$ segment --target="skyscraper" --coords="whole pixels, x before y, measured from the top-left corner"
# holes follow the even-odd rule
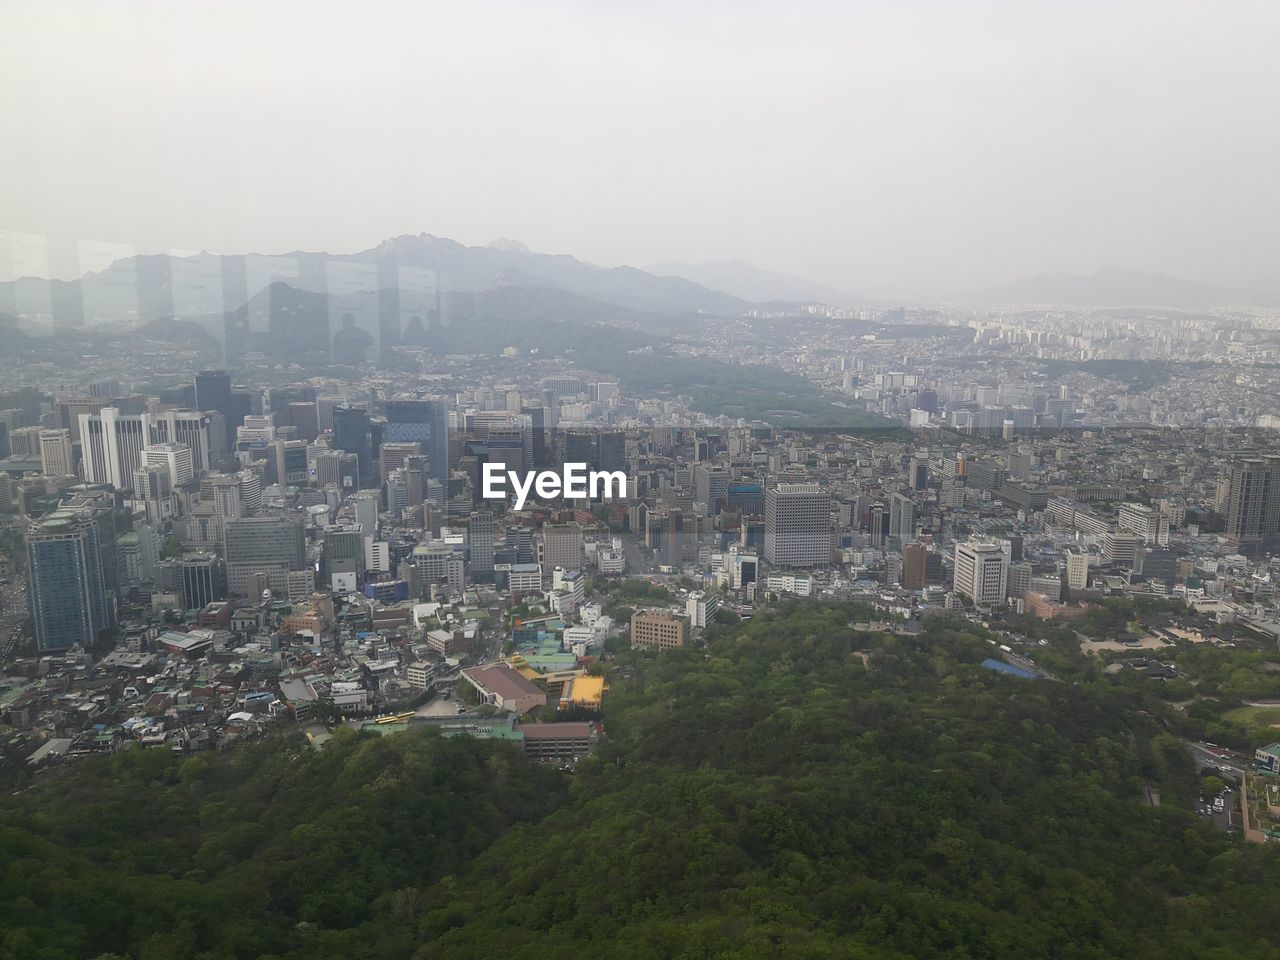
[[[151,441],[151,419],[147,414],[129,415],[121,414],[117,407],[104,407],[98,414],[80,414],[80,432],[84,442],[83,454],[85,479],[89,482],[109,484],[119,490],[131,489],[133,473],[143,463],[143,450]]]
[[[171,443],[167,442],[150,445],[143,450],[143,465],[150,467],[162,467],[168,472],[171,485],[176,486],[191,482],[194,478],[194,467],[191,448],[183,443]]]
[[[1234,462],[1230,476],[1227,508],[1226,535],[1245,551],[1255,551],[1265,539],[1280,534],[1280,456],[1242,458]]]
[[[954,590],[968,597],[976,606],[990,606],[1004,603],[1007,591],[1009,558],[1002,546],[998,543],[983,541],[956,543],[954,558]]]
[[[546,524],[543,529],[543,563],[546,568],[562,567],[566,569],[578,569],[582,566],[583,548],[583,534],[581,526],[575,522],[561,524]]]
[[[224,560],[215,554],[203,552],[185,554],[181,559],[180,600],[184,610],[199,610],[211,602],[223,599],[227,596],[226,566]]]
[[[172,494],[172,486],[169,472],[166,466],[152,466],[144,465],[134,471],[133,480],[134,499],[143,501],[147,523],[158,525],[172,518],[175,513],[175,499]]]
[[[494,567],[494,536],[493,513],[488,510],[478,510],[471,513],[468,531],[468,539],[471,570],[474,578],[486,580],[492,576]]]
[[[924,544],[917,542],[910,542],[903,545],[900,584],[904,589],[913,590],[923,589],[926,584],[926,563],[927,549]]]
[[[305,484],[308,479],[307,441],[299,440],[278,440],[271,444],[277,482],[283,485],[296,484]]]
[[[104,573],[98,523],[90,512],[72,509],[54,511],[32,524],[27,531],[27,554],[29,577],[29,605],[35,628],[37,647],[40,652],[66,649],[76,644],[88,647],[95,644],[101,632],[115,626],[114,598],[108,590]]]
[[[897,539],[903,543],[915,538],[915,502],[908,496],[901,493],[895,493],[890,503],[889,536]]]
[[[240,479],[238,475],[213,474],[203,477],[200,484],[201,501],[212,502],[214,514],[225,519],[237,518],[247,514],[243,500]]]
[[[767,490],[765,496],[765,560],[771,564],[784,567],[820,566],[831,563],[832,535],[831,496],[816,483],[782,483]]]
[[[376,490],[366,490],[354,494],[350,502],[354,510],[356,522],[361,526],[365,535],[376,536],[378,532],[378,517],[380,498],[380,493]]]
[[[194,381],[196,406],[200,411],[217,411],[223,415],[226,425],[225,443],[229,446],[233,443],[235,427],[239,425],[235,419],[230,376],[223,370],[198,371]]]
[[[354,591],[361,586],[365,569],[364,544],[365,532],[359,524],[340,524],[327,527],[324,533],[322,553],[321,581],[324,588],[342,592]]]
[[[362,485],[372,477],[372,457],[371,420],[365,408],[345,407],[333,410],[333,447],[357,455]]]
[[[299,516],[258,516],[229,519],[224,528],[228,589],[231,594],[245,595],[251,579],[256,574],[263,574],[269,588],[280,595],[288,595],[288,571],[302,569],[306,559],[303,522]]]
[[[450,402],[444,397],[420,398],[402,398],[385,401],[384,408],[387,422],[384,432],[384,440],[392,442],[418,442],[428,458],[428,477],[445,484],[449,476],[449,457],[448,422]]]
[[[193,410],[171,410],[159,413],[152,418],[152,444],[177,443],[185,444],[191,450],[191,462],[194,472],[198,474],[221,466],[221,459],[227,448],[224,436],[214,436],[213,419],[203,411]]]
[[[728,505],[731,485],[731,476],[728,470],[720,465],[700,463],[694,467],[694,484],[696,501],[705,505],[709,514],[715,515]]]
[[[47,476],[75,476],[75,463],[70,430],[61,429],[51,430],[42,430],[40,434],[40,453],[43,473]]]

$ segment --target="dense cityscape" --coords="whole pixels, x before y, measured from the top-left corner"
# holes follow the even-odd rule
[[[445,354],[413,341],[420,317],[386,318],[387,291],[363,292],[365,326],[338,315],[317,375],[253,349],[293,319],[277,285],[259,333],[224,327],[224,369],[181,369],[182,349],[137,335],[137,317],[96,316],[102,352],[22,364],[0,404],[0,495],[9,509],[5,564],[7,758],[36,766],[141,743],[185,751],[214,748],[293,722],[322,744],[336,725],[401,729],[416,725],[522,740],[532,756],[578,760],[607,732],[599,721],[610,649],[696,646],[710,624],[741,620],[790,596],[865,603],[897,630],[952,611],[1000,631],[1001,665],[1049,677],[1022,622],[1071,623],[1108,598],[1174,600],[1180,626],[1079,640],[1080,648],[1150,676],[1179,677],[1168,653],[1184,642],[1231,643],[1214,631],[1225,624],[1280,649],[1276,546],[1280,539],[1280,433],[1276,429],[1278,315],[1259,312],[898,308],[846,311],[799,303],[778,317],[710,316],[674,341],[672,355],[692,364],[797,376],[829,404],[803,428],[800,411],[776,410],[751,419],[706,413],[694,391],[635,388],[624,364],[618,377],[579,364],[572,330],[556,349],[492,343],[487,351]],[[625,496],[484,499],[486,464],[519,476],[568,464],[625,475]],[[148,279],[181,303],[181,260],[166,258]],[[85,326],[21,313],[27,330],[50,324],[72,346]],[[262,271],[244,257],[242,282]]]
[[[533,0],[158,4],[148,0],[0,3],[0,960],[1275,960],[1280,954],[1280,199],[1280,3],[1239,0],[1228,9],[1186,0],[642,4]]]

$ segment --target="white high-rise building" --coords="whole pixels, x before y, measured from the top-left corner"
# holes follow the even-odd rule
[[[47,476],[75,476],[74,455],[70,431],[63,429],[47,429],[40,432],[40,450],[43,473]]]
[[[832,554],[832,535],[831,496],[816,483],[782,483],[767,490],[765,496],[765,538],[764,551],[766,561],[776,566],[789,567],[818,566],[830,564]]]
[[[220,454],[225,447],[225,439],[220,443],[214,445],[211,432],[211,419],[208,414],[193,410],[170,410],[155,415],[153,419],[151,442],[154,446],[165,443],[183,443],[190,449],[192,466],[196,474],[207,472],[213,467],[215,460],[215,446]]]
[[[143,450],[149,444],[151,436],[151,418],[148,414],[122,415],[117,407],[105,407],[97,414],[80,414],[80,431],[84,441],[83,459],[86,482],[109,484],[119,490],[132,490],[133,473],[143,462]]]
[[[1089,576],[1090,556],[1084,553],[1073,552],[1067,554],[1066,561],[1067,587],[1073,591],[1087,589]]]
[[[191,448],[183,443],[166,442],[147,446],[143,452],[143,466],[163,467],[168,470],[171,484],[177,486],[192,481],[194,477],[194,466]]]
[[[1122,503],[1119,509],[1118,520],[1118,530],[1135,533],[1141,536],[1148,545],[1169,545],[1169,518],[1165,513],[1142,504],[1132,503]]]
[[[954,590],[967,596],[978,606],[992,606],[1004,603],[1008,585],[1009,557],[1002,544],[986,541],[970,541],[956,544],[954,556]]]
[[[380,495],[379,490],[369,490],[356,492],[350,500],[353,507],[356,521],[369,536],[377,533]]]

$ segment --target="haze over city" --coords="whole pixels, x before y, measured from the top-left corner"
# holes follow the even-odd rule
[[[130,244],[142,251],[206,249],[222,253],[363,250],[394,234],[428,232],[473,244],[514,236],[539,252],[566,253],[603,265],[744,260],[858,295],[907,298],[962,297],[1030,275],[1127,267],[1220,285],[1241,296],[1273,291],[1280,211],[1280,59],[1274,56],[1280,8],[1272,3],[1164,3],[657,3],[294,4],[10,3],[0,13],[0,108],[7,129],[0,171],[0,230]]]
[[[1280,462],[1280,4],[1077,0],[833,2],[150,3],[76,0],[0,8],[0,960],[1035,960],[1275,960],[1280,954]]]

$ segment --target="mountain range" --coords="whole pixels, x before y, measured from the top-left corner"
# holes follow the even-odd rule
[[[219,317],[244,310],[254,313],[253,300],[278,283],[327,298],[323,310],[335,316],[344,302],[352,312],[394,309],[406,316],[437,311],[446,325],[451,315],[467,315],[477,302],[501,303],[510,320],[532,320],[545,315],[549,291],[556,291],[556,307],[583,321],[617,323],[655,330],[678,330],[696,316],[738,316],[755,308],[774,312],[810,302],[849,306],[872,301],[795,276],[758,268],[743,260],[656,264],[645,270],[627,266],[603,268],[568,255],[536,253],[518,241],[506,239],[475,247],[425,233],[391,238],[367,250],[346,254],[300,251],[274,255],[198,253],[187,258],[161,254],[127,257],[73,281],[25,277],[0,283],[0,313],[16,317],[53,316],[55,330],[116,324],[129,330],[160,319]],[[1087,275],[1051,274],[1022,279],[954,299],[995,304],[1198,309],[1251,299],[1236,291],[1156,273],[1110,268]]]
[[[279,255],[219,255],[202,252],[192,256],[142,255],[118,260],[105,269],[72,281],[26,278],[0,283],[0,312],[15,314],[50,314],[69,326],[103,323],[134,325],[164,318],[198,316],[237,310],[276,281],[302,290],[339,297],[394,288],[409,296],[476,294],[502,288],[555,289],[613,307],[661,317],[703,314],[737,316],[754,306],[751,302],[678,276],[658,276],[630,266],[602,268],[569,256],[535,253],[516,241],[500,241],[487,246],[468,246],[449,239],[421,234],[392,238],[371,249],[349,254],[296,251]]]

